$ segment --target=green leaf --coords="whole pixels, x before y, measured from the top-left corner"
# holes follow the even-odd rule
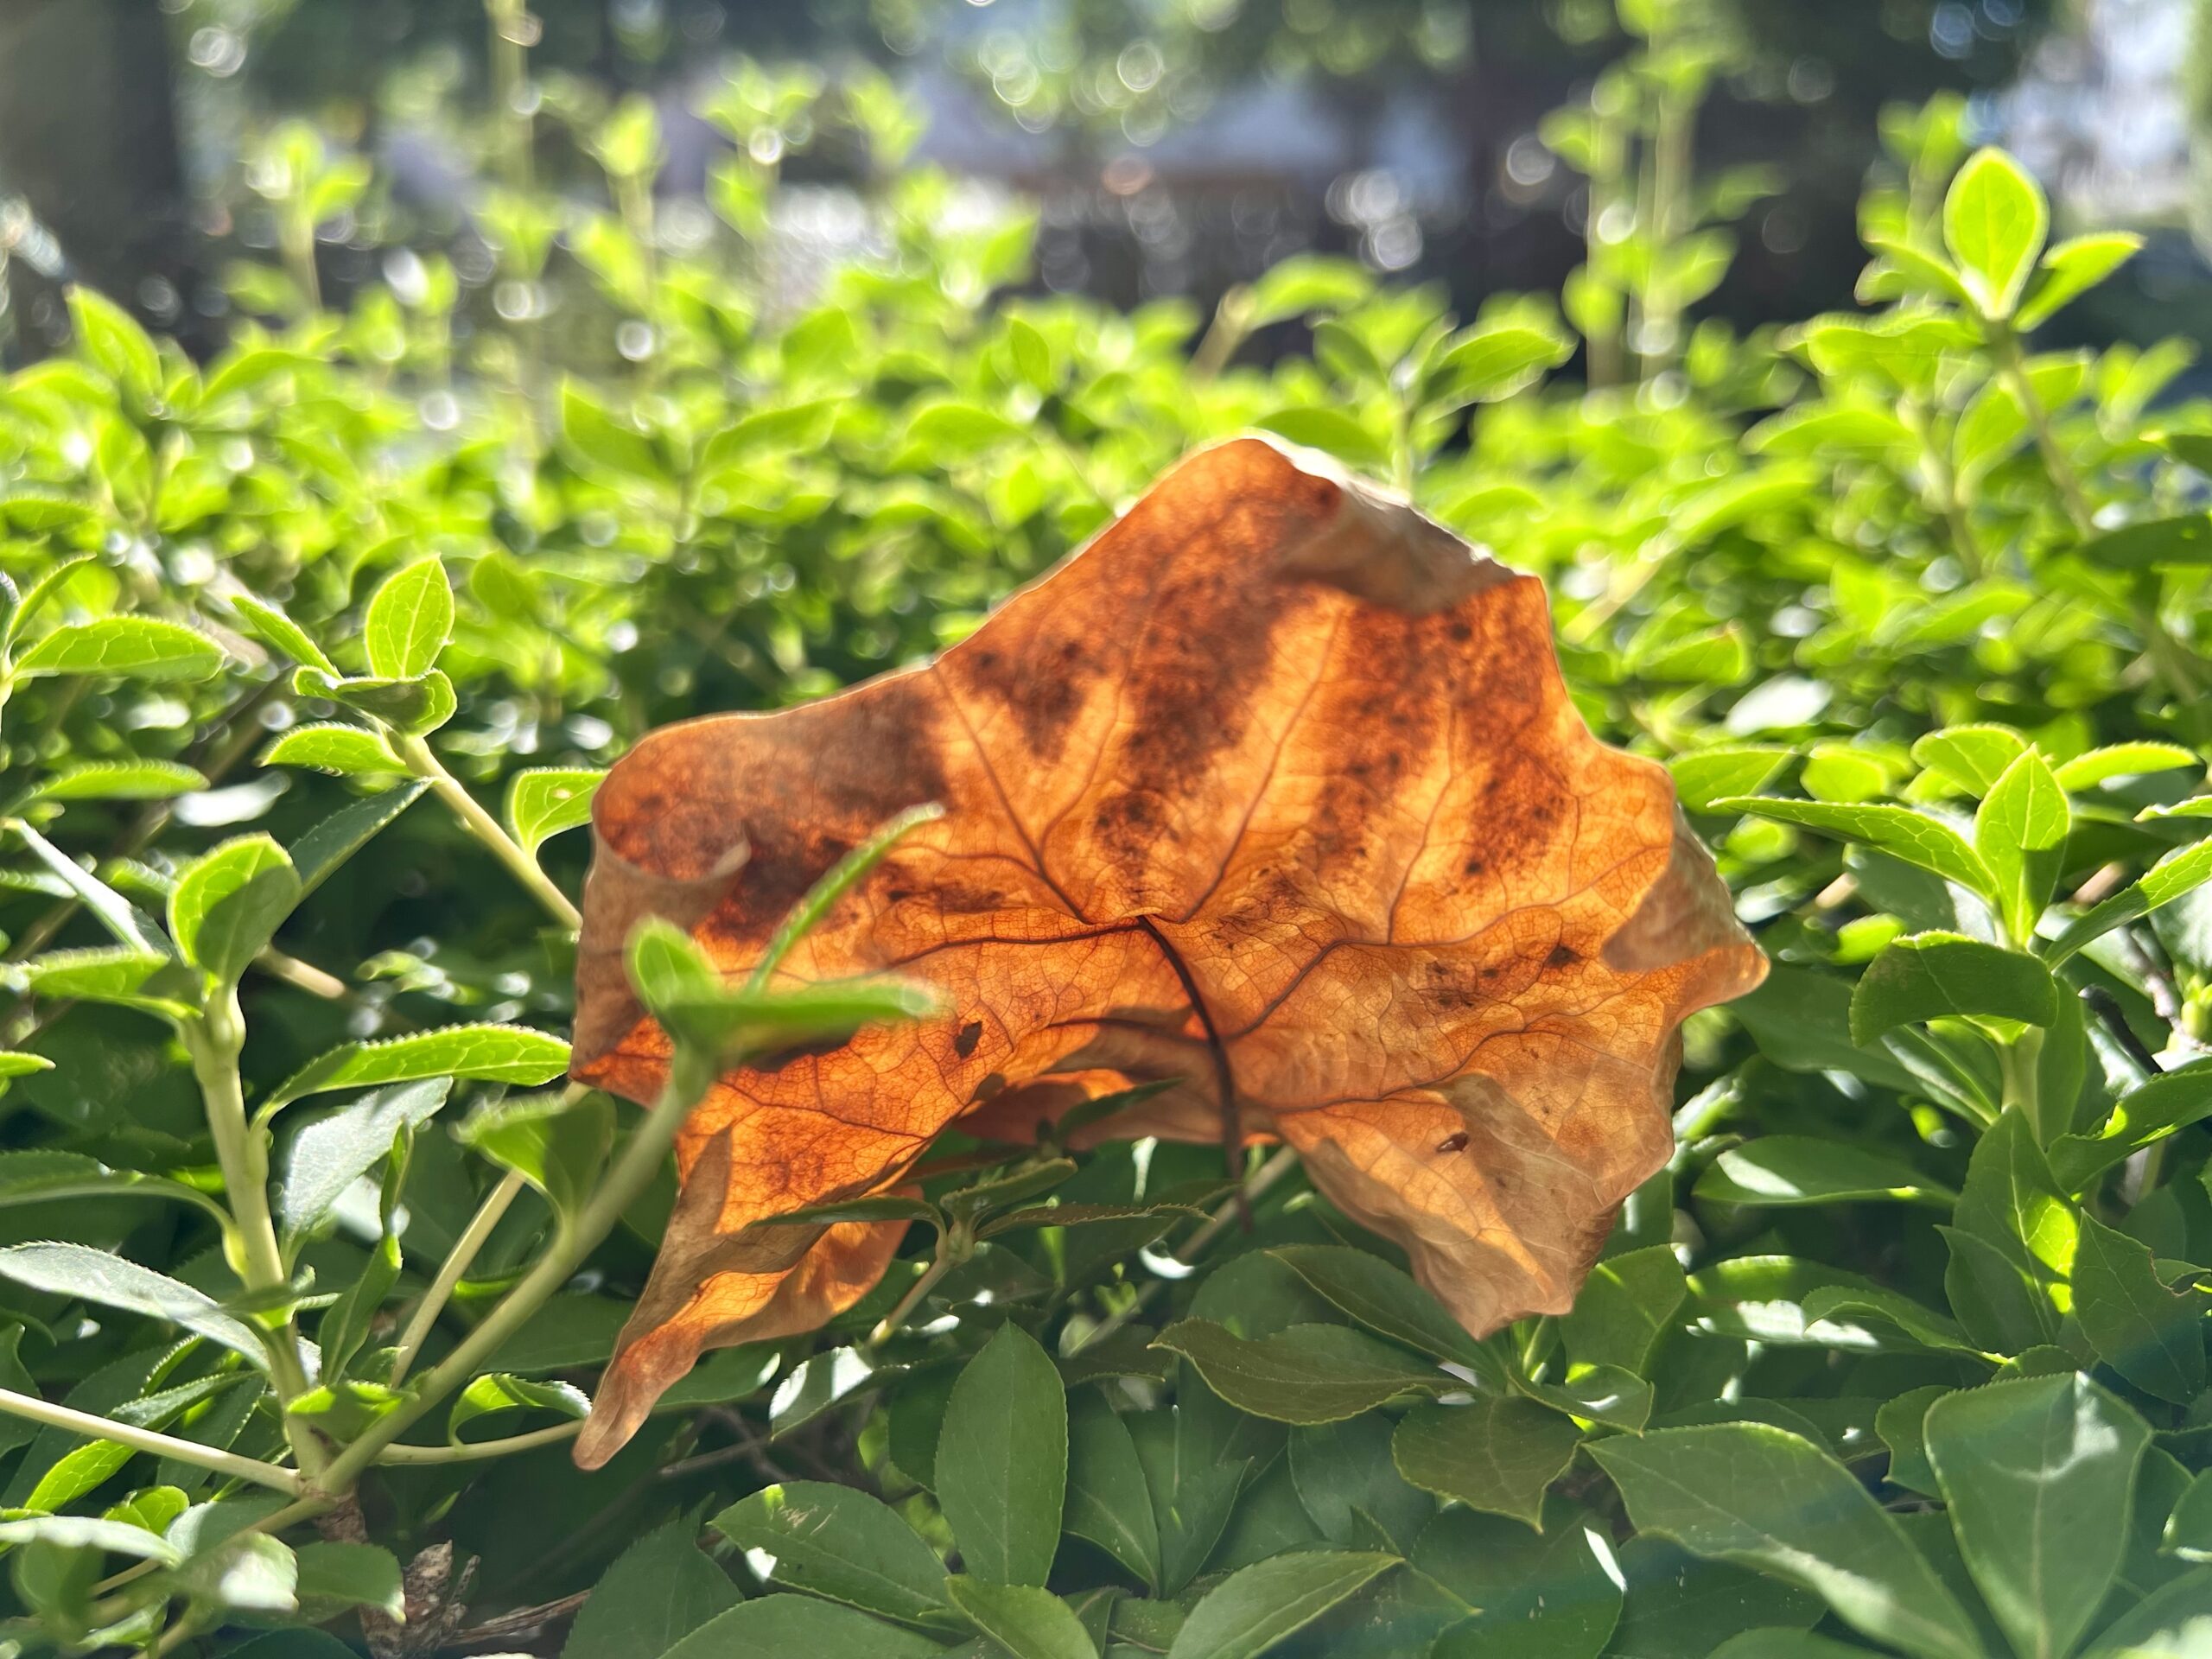
[[[335,664],[304,630],[279,607],[251,595],[236,595],[232,601],[248,629],[263,644],[298,665],[316,670],[335,679],[340,672]]]
[[[429,785],[419,779],[353,803],[323,820],[294,843],[289,851],[301,880],[303,898],[315,890],[427,791]]]
[[[1678,1325],[1676,1315],[1688,1295],[1682,1269],[1670,1246],[1661,1244],[1623,1252],[1594,1263],[1569,1313],[1561,1319],[1559,1331],[1577,1371],[1611,1370],[1632,1376],[1647,1376],[1652,1358],[1665,1334]]]
[[[1977,798],[1987,795],[2009,767],[2030,749],[2026,738],[2008,727],[1968,723],[1924,734],[1915,741],[1910,751],[1915,762],[1936,772]]]
[[[1369,1251],[1338,1246],[1295,1245],[1278,1248],[1268,1253],[1291,1268],[1324,1299],[1381,1336],[1441,1359],[1485,1370],[1495,1370],[1495,1358],[1409,1276]]]
[[[774,1594],[747,1601],[711,1619],[658,1656],[658,1659],[733,1659],[733,1656],[804,1656],[804,1659],[933,1659],[947,1651],[938,1642],[876,1620],[853,1608],[799,1594]]]
[[[2106,281],[2142,248],[2143,238],[2130,232],[2104,232],[2073,237],[2051,246],[2040,258],[2035,282],[2016,317],[2015,325],[2022,333],[2032,332],[2073,300]]]
[[[289,1240],[315,1227],[353,1185],[391,1154],[396,1136],[424,1124],[443,1106],[451,1089],[450,1079],[438,1077],[397,1085],[370,1093],[299,1130],[290,1141],[277,1187],[276,1210],[282,1234]]]
[[[184,625],[147,617],[119,615],[59,627],[39,639],[15,661],[14,672],[18,678],[63,674],[116,675],[150,681],[189,681],[207,679],[221,671],[226,659],[221,649],[209,638]]]
[[[432,556],[404,566],[379,585],[368,603],[362,638],[372,676],[391,680],[414,680],[429,673],[450,638],[454,619],[454,605],[448,579],[441,563]]]
[[[2205,761],[2193,751],[2167,742],[2131,741],[2108,745],[2086,752],[2058,766],[2056,773],[2058,783],[2070,793],[2079,793],[2119,778],[2147,775],[2177,769],[2202,770]]]
[[[291,1550],[275,1538],[257,1534],[238,1533],[207,1549],[191,1553],[185,1562],[172,1573],[172,1579],[195,1604],[253,1614],[289,1614],[297,1611],[296,1565]]]
[[[1864,243],[1912,293],[1947,298],[1971,306],[1977,301],[1960,272],[1944,257],[1908,242],[1879,236],[1866,236]],[[1859,290],[1861,298],[1872,297],[1874,271],[1871,270],[1861,279]],[[1896,291],[1890,284],[1882,284],[1885,294]]]
[[[1526,1396],[1569,1415],[1632,1433],[1641,1431],[1649,1416],[1654,1397],[1651,1385],[1640,1377],[1615,1365],[1593,1365],[1574,1369],[1564,1382],[1538,1382],[1516,1376],[1513,1385]]]
[[[1667,762],[1680,803],[1687,810],[1701,813],[1717,810],[1715,803],[1731,798],[1747,797],[1765,785],[1790,757],[1792,751],[1777,746],[1723,746],[1676,756]]]
[[[421,736],[436,729],[452,718],[457,709],[457,696],[449,677],[435,668],[417,677],[349,677],[334,679],[314,670],[302,669],[295,674],[295,690],[302,696],[327,698],[364,713],[407,735]]]
[[[1255,1659],[1400,1563],[1397,1556],[1381,1553],[1317,1550],[1288,1552],[1235,1572],[1201,1599],[1173,1640],[1167,1659]]]
[[[2029,749],[2016,759],[1991,789],[1974,820],[1975,848],[1997,881],[2000,912],[2011,938],[2024,942],[2033,939],[2037,920],[2050,900],[2058,872],[2058,856],[2072,825],[2066,792],[2039,753]]]
[[[1878,956],[1855,986],[1851,1006],[1852,1039],[1864,1046],[1897,1026],[1946,1016],[1981,1015],[2047,1027],[2057,1018],[2057,991],[2048,969],[2034,957],[1952,932],[1929,931],[1895,940]]]
[[[1440,1393],[1454,1385],[1447,1374],[1352,1330],[1335,1325],[1296,1325],[1257,1341],[1245,1340],[1211,1320],[1185,1319],[1166,1328],[1153,1344],[1177,1353],[1193,1363],[1210,1389],[1236,1408],[1256,1416],[1294,1424],[1326,1423],[1357,1415],[1404,1393]]]
[[[171,893],[168,906],[168,929],[183,958],[208,975],[219,986],[235,983],[300,900],[304,889],[289,854],[267,834],[254,834],[226,842],[184,868]]]
[[[1373,293],[1376,278],[1354,259],[1321,255],[1294,255],[1271,266],[1246,291],[1243,319],[1246,328],[1255,329],[1316,312],[1346,310]]]
[[[1595,1659],[1605,1650],[1622,1612],[1623,1595],[1610,1549],[1599,1554],[1605,1541],[1601,1524],[1567,1500],[1554,1496],[1545,1503],[1541,1533],[1515,1521],[1462,1509],[1446,1510],[1425,1528],[1412,1553],[1411,1566],[1476,1612],[1447,1630],[1429,1650],[1432,1659]]]
[[[1736,1423],[1653,1431],[1640,1438],[1593,1442],[1589,1452],[1618,1486],[1637,1530],[1669,1537],[1694,1554],[1751,1567],[1803,1586],[1822,1597],[1838,1618],[1863,1634],[1930,1659],[1980,1659],[1981,1649],[1969,1618],[1887,1515],[1846,1468],[1802,1437],[1764,1424]]]
[[[347,1088],[388,1084],[442,1076],[533,1087],[550,1082],[568,1070],[569,1046],[556,1037],[523,1027],[473,1023],[377,1041],[358,1041],[339,1045],[302,1068],[278,1088],[262,1109],[264,1115],[305,1096]]]
[[[1987,896],[1995,896],[1994,877],[1974,849],[1948,824],[1904,807],[1882,804],[1853,804],[1768,798],[1727,798],[1713,802],[1713,810],[1748,812],[1872,847]]]
[[[1961,1552],[1991,1612],[2023,1659],[2054,1658],[2072,1651],[2113,1582],[2126,1548],[2134,1474],[2151,1433],[2139,1418],[2084,1376],[2062,1375],[2000,1382],[1948,1395],[1929,1408],[1924,1427],[1927,1452],[1942,1486]]]
[[[929,452],[934,460],[944,461],[963,459],[1022,435],[1024,429],[1011,419],[977,404],[949,400],[929,403],[912,413],[906,432],[909,442]]]
[[[257,1368],[266,1368],[265,1351],[247,1325],[223,1313],[213,1298],[173,1279],[113,1254],[74,1243],[40,1242],[0,1248],[0,1277],[32,1289],[69,1299],[79,1299],[175,1325],[238,1353]]]
[[[531,855],[549,838],[588,822],[594,794],[606,774],[601,771],[585,769],[537,768],[517,773],[508,786],[505,805],[506,822],[518,841]]]
[[[665,484],[669,478],[652,441],[636,427],[619,418],[574,380],[563,384],[560,409],[561,435],[570,458],[581,472],[606,482],[642,480]]]
[[[1694,1195],[1702,1200],[1745,1205],[1781,1206],[1859,1201],[1892,1201],[1933,1204],[1948,1207],[1956,1196],[1894,1155],[1852,1143],[1811,1136],[1770,1135],[1722,1153],[1698,1181]]]
[[[2075,550],[2077,556],[2095,567],[2119,571],[2145,570],[2164,566],[2197,566],[2212,563],[2212,516],[2200,511],[2124,525],[2084,539]]]
[[[2200,1563],[2212,1560],[2212,1470],[2196,1473],[2171,1510],[2159,1541],[2163,1551],[2186,1560]]]
[[[208,1195],[181,1183],[136,1171],[111,1168],[88,1155],[51,1149],[0,1152],[0,1207],[69,1198],[115,1197],[159,1198],[188,1204],[220,1220],[227,1220],[228,1213]]]
[[[1070,1399],[1068,1469],[1064,1529],[1097,1545],[1156,1590],[1161,1577],[1160,1545],[1148,1486],[1128,1428],[1096,1389],[1084,1389]]]
[[[2187,1406],[2204,1389],[2208,1372],[2197,1294],[2175,1294],[2159,1281],[2151,1249],[2084,1213],[2072,1274],[2074,1312],[2096,1355],[2134,1386],[2158,1398]]]
[[[1913,1344],[1936,1351],[1978,1353],[1957,1324],[1907,1296],[1874,1286],[1833,1285],[1816,1287],[1805,1294],[1800,1304],[1807,1325],[1863,1326],[1869,1319],[1891,1326]]]
[[[2067,926],[2056,939],[2041,946],[2046,960],[2056,968],[2095,938],[2118,926],[2143,917],[2212,880],[2212,836],[2167,854],[2137,881],[2096,905]]]
[[[958,1575],[946,1580],[950,1600],[982,1633],[1013,1659],[1096,1659],[1096,1649],[1077,1616],[1058,1598],[1039,1587]]]
[[[186,974],[168,954],[118,946],[50,952],[0,969],[0,979],[29,995],[52,1001],[89,1001],[122,1006],[173,1020],[190,1019],[196,1012],[190,985],[171,984]]]
[[[2005,1303],[1990,1300],[1992,1289],[2010,1290],[2010,1281],[1991,1280],[1988,1264],[1970,1249],[1963,1253],[1984,1287],[1982,1297],[1950,1297],[1961,1321],[1982,1345],[2015,1352],[2033,1343],[2051,1340],[2056,1332],[2057,1289],[2070,1274],[2078,1245],[2079,1213],[2061,1190],[2024,1116],[2018,1107],[2008,1107],[1976,1145],[1955,1217],[1955,1231],[1980,1242],[2010,1266],[2028,1287],[2027,1323],[2002,1324]],[[1977,1318],[1985,1306],[2000,1322],[1978,1327]],[[1955,1267],[1961,1253],[1955,1244]]]
[[[404,1618],[406,1603],[400,1564],[389,1550],[365,1542],[317,1541],[296,1546],[296,1592],[302,1619],[325,1621],[352,1607],[372,1608],[396,1620]]]
[[[127,311],[96,290],[76,284],[67,290],[67,304],[77,345],[118,387],[143,407],[159,391],[163,379],[159,353],[153,340]]]
[[[163,799],[208,787],[207,777],[190,766],[162,760],[93,761],[65,766],[34,786],[22,799],[26,801],[118,800]]]
[[[774,1581],[922,1629],[957,1630],[962,1623],[946,1603],[946,1574],[934,1553],[897,1514],[876,1499],[858,1491],[824,1483],[799,1482],[766,1487],[723,1510],[710,1523],[742,1549],[761,1551],[775,1558]]]
[[[1519,322],[1480,322],[1460,333],[1431,360],[1425,376],[1424,398],[1445,397],[1452,402],[1491,402],[1514,395],[1539,381],[1544,371],[1562,362],[1573,353],[1573,342],[1565,333]]]
[[[136,951],[167,957],[169,944],[149,918],[129,901],[63,853],[20,819],[8,823],[48,872],[59,879],[118,943]]]
[[[1547,1488],[1567,1470],[1582,1437],[1573,1421],[1529,1400],[1484,1393],[1465,1406],[1420,1405],[1402,1419],[1391,1440],[1392,1461],[1406,1480],[1422,1490],[1490,1513],[1506,1516],[1539,1529]]]
[[[836,399],[820,399],[779,408],[750,410],[711,436],[702,450],[699,471],[710,477],[761,451],[780,455],[809,454],[821,448],[832,433],[839,405]]]
[[[143,1528],[119,1521],[72,1516],[41,1516],[0,1522],[0,1545],[18,1546],[42,1542],[67,1549],[93,1550],[173,1565],[183,1558],[178,1548]]]
[[[2099,1176],[2141,1149],[2212,1115],[2212,1061],[2197,1061],[2151,1078],[2121,1097],[2094,1135],[2063,1135],[2049,1148],[2050,1165],[2058,1180],[2069,1192],[2083,1192]]]
[[[476,1111],[459,1127],[458,1139],[480,1154],[519,1175],[547,1199],[561,1228],[573,1228],[603,1173],[613,1143],[615,1126],[612,1103],[594,1091],[574,1099],[558,1092],[506,1100]]]
[[[829,982],[772,993],[757,988],[758,972],[741,987],[728,983],[687,934],[659,918],[650,918],[632,931],[626,957],[629,977],[645,1008],[679,1039],[697,1045],[729,1062],[785,1048],[843,1038],[866,1024],[896,1022],[928,1016],[939,1007],[934,994],[914,982],[885,978]]]
[[[1952,181],[1942,207],[1943,239],[1983,313],[1999,320],[2012,315],[2043,251],[2050,224],[2048,205],[2039,185],[2010,156],[1995,148],[1986,148],[1973,155]]]
[[[1953,1390],[1938,1383],[1914,1389],[1885,1401],[1876,1410],[1875,1432],[1891,1452],[1886,1478],[1891,1484],[1927,1497],[1941,1498],[1941,1490],[1925,1452],[1924,1421],[1930,1406]]]
[[[404,775],[409,769],[381,734],[356,726],[331,722],[296,727],[281,734],[263,751],[259,764],[307,766],[335,775],[360,776]]]
[[[1255,422],[1257,426],[1300,445],[1324,452],[1353,466],[1378,474],[1389,472],[1392,457],[1388,445],[1353,416],[1339,409],[1323,406],[1300,406],[1282,409]]]
[[[588,1414],[591,1404],[582,1390],[565,1382],[535,1382],[504,1373],[487,1373],[474,1376],[454,1399],[448,1418],[447,1436],[449,1445],[466,1445],[461,1429],[481,1416],[514,1410],[551,1411],[569,1421],[580,1421]]]
[[[1037,1343],[1017,1325],[1007,1324],[970,1360],[954,1385],[938,1441],[934,1467],[938,1502],[957,1541],[967,1572],[988,1582],[1042,1586],[1049,1575],[1061,1522],[1070,1457],[1066,1396],[1058,1370]]]

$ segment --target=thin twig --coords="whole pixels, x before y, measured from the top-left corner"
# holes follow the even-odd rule
[[[404,1377],[457,1285],[473,1264],[480,1249],[525,1184],[521,1173],[511,1170],[487,1196],[453,1248],[413,1313],[397,1346],[389,1376],[390,1384],[396,1388]]]

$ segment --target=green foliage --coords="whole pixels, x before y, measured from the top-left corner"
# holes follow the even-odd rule
[[[1729,264],[1728,220],[1773,180],[1688,172],[1696,104],[1740,45],[1703,6],[1623,4],[1634,45],[1545,136],[1591,181],[1591,254],[1558,302],[1501,299],[1471,321],[1343,259],[1291,258],[1201,319],[1172,301],[1127,314],[1031,288],[1027,213],[977,217],[947,179],[899,168],[913,123],[880,78],[739,65],[701,111],[742,147],[714,164],[714,228],[673,237],[654,220],[655,112],[567,85],[496,117],[506,162],[558,137],[603,173],[604,204],[542,200],[512,170],[479,216],[504,300],[485,308],[444,263],[394,251],[392,284],[323,304],[317,231],[377,200],[369,168],[296,125],[257,139],[250,168],[280,260],[233,276],[246,322],[200,365],[95,293],[72,296],[78,348],[0,385],[0,1440],[10,1578],[0,1645],[278,1656],[454,1622],[472,1652],[1094,1656],[1363,1653],[1640,1659],[1884,1652],[1955,1659],[2174,1650],[2212,1608],[2212,1408],[2202,1326],[2212,1274],[2212,805],[2208,805],[2212,411],[2174,397],[2183,346],[2042,351],[2035,331],[2130,257],[2131,237],[2050,238],[2041,188],[1941,104],[1886,124],[1897,165],[1866,202],[1866,308],[1743,339],[1695,313]],[[1070,1146],[1145,1091],[1098,1100],[1031,1151],[947,1138],[899,1189],[778,1221],[918,1223],[882,1285],[825,1327],[710,1357],[602,1476],[577,1475],[566,1451],[670,1207],[669,1141],[718,1066],[930,1011],[911,985],[733,986],[671,925],[629,941],[632,986],[677,1041],[669,1094],[642,1116],[556,1083],[566,1068],[582,826],[603,768],[650,725],[707,710],[783,706],[931,652],[1081,543],[1188,447],[1259,426],[1393,479],[1436,518],[1550,581],[1568,683],[1602,733],[1663,763],[1775,965],[1760,991],[1688,1028],[1675,1158],[1626,1205],[1571,1311],[1476,1338],[1281,1154],[1252,1154],[1245,1229],[1209,1148]],[[780,156],[812,144],[869,157],[868,239],[798,293],[775,274]],[[890,824],[792,911],[772,962],[835,906],[915,817]]]

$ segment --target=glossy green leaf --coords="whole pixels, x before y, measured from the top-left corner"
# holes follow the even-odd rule
[[[21,677],[68,674],[120,676],[150,681],[203,681],[221,671],[226,660],[221,648],[206,635],[184,625],[148,617],[118,615],[87,622],[65,625],[41,637],[16,657],[13,672]]]
[[[2157,1397],[2186,1407],[2205,1389],[2207,1371],[2202,1315],[2194,1290],[2176,1294],[2160,1281],[2150,1248],[2085,1214],[2080,1220],[2080,1237],[2072,1272],[2073,1310],[2096,1355],[2136,1387]]]
[[[1391,1455],[1400,1473],[1416,1487],[1485,1512],[1506,1516],[1537,1528],[1548,1487],[1567,1471],[1582,1436],[1572,1420],[1524,1398],[1483,1394],[1465,1406],[1421,1405],[1402,1419],[1391,1440]]]
[[[258,1368],[267,1364],[264,1350],[247,1325],[223,1312],[213,1298],[166,1275],[111,1253],[71,1242],[41,1242],[0,1248],[0,1279],[45,1294],[84,1300],[171,1324],[206,1338],[240,1355]]]
[[[948,1597],[976,1629],[1012,1659],[1096,1659],[1096,1650],[1080,1620],[1064,1601],[1042,1588],[962,1575],[947,1580]]]
[[[1199,1599],[1168,1649],[1168,1659],[1255,1659],[1398,1564],[1396,1556],[1375,1552],[1302,1551],[1285,1554],[1237,1571]]]
[[[1893,1201],[1948,1205],[1956,1195],[1919,1173],[1906,1160],[1863,1146],[1811,1136],[1770,1135],[1722,1153],[1696,1184],[1695,1196],[1707,1201],[1756,1206],[1783,1206],[1858,1201]]]
[[[260,754],[261,764],[306,766],[336,775],[368,777],[404,774],[408,769],[383,736],[359,727],[336,723],[321,723],[293,728],[275,739]]]
[[[1805,828],[1871,847],[1988,896],[1995,893],[1995,879],[1974,848],[1950,825],[1899,805],[1849,804],[1778,798],[1747,797],[1723,798],[1712,803],[1715,810],[1744,812]]]
[[[1069,1415],[1065,1388],[1051,1359],[1028,1334],[1012,1323],[1003,1325],[965,1367],[952,1390],[937,1444],[934,1468],[938,1501],[959,1543],[966,1572],[989,1583],[1042,1586],[1050,1573],[1061,1523],[1069,1468]]]
[[[1860,977],[1851,1000],[1851,1025],[1853,1039],[1864,1046],[1898,1026],[1947,1016],[1985,1016],[2046,1027],[2056,1019],[2058,994],[2047,968],[2035,957],[1949,931],[1930,931],[1902,938],[1889,945]]]
[[[2085,1376],[2069,1374],[2000,1382],[1948,1395],[1929,1408],[1924,1427],[1927,1452],[1944,1493],[1961,1549],[1989,1609],[2022,1659],[2053,1659],[2073,1649],[2112,1584],[2126,1542],[2133,1481],[2151,1432],[2137,1415]]]
[[[454,1026],[388,1039],[342,1044],[302,1068],[276,1089],[264,1111],[315,1093],[444,1077],[531,1086],[546,1084],[567,1071],[569,1045],[545,1033],[517,1026],[480,1024]]]
[[[1096,1389],[1084,1389],[1068,1397],[1068,1465],[1064,1523],[1065,1531],[1098,1545],[1147,1583],[1157,1588],[1161,1576],[1160,1544],[1147,1482],[1128,1429]],[[935,1483],[933,1453],[929,1480]]]
[[[1967,1615],[1856,1478],[1821,1449],[1786,1431],[1752,1422],[1664,1430],[1592,1444],[1591,1454],[1620,1489],[1636,1527],[1670,1538],[1696,1554],[1755,1568],[1795,1582],[1821,1595],[1839,1618],[1866,1636],[1930,1659],[1980,1659],[1980,1646]]]
[[[251,835],[228,841],[186,868],[169,894],[168,931],[182,957],[219,984],[234,983],[300,900],[304,888],[287,852],[267,835]]]
[[[962,1622],[948,1605],[944,1569],[933,1552],[894,1511],[863,1492],[824,1483],[798,1482],[770,1486],[740,1501],[715,1517],[712,1524],[741,1548],[762,1551],[776,1559],[775,1582],[921,1629],[957,1630]]]
[[[1294,1325],[1257,1341],[1248,1340],[1207,1319],[1185,1319],[1166,1328],[1154,1342],[1191,1361],[1211,1389],[1242,1411],[1275,1421],[1296,1424],[1326,1423],[1357,1415],[1405,1393],[1440,1393],[1453,1385],[1447,1374],[1352,1330],[1333,1325]]]
[[[589,822],[592,797],[605,773],[588,769],[539,768],[519,772],[510,781],[505,803],[506,823],[524,849],[533,854],[550,837]]]
[[[1954,177],[1944,201],[1942,220],[1945,243],[1982,310],[1994,319],[2012,314],[2043,251],[2050,221],[2048,204],[2040,188],[2014,158],[1994,148],[1977,151]]]

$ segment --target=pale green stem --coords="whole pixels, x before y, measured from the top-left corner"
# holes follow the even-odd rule
[[[251,1482],[296,1497],[304,1490],[298,1474],[262,1461],[153,1430],[130,1426],[11,1390],[0,1389],[0,1412],[92,1439],[111,1441],[151,1455],[174,1459],[223,1475]]]
[[[1190,360],[1189,368],[1192,379],[1203,382],[1218,377],[1248,334],[1252,307],[1250,288],[1241,284],[1233,286],[1224,294],[1210,327]]]
[[[673,1057],[667,1082],[652,1109],[632,1134],[607,1176],[570,1225],[560,1230],[551,1246],[477,1327],[422,1378],[410,1395],[339,1454],[316,1484],[324,1492],[344,1492],[410,1426],[439,1402],[457,1389],[567,1281],[658,1175],[687,1118],[715,1080],[719,1067],[715,1058],[683,1044]]]
[[[394,747],[415,774],[428,783],[434,792],[558,923],[571,932],[581,930],[582,918],[575,906],[544,873],[535,860],[444,766],[423,737],[393,734]]]
[[[265,1135],[247,1121],[238,1063],[245,1034],[234,983],[214,989],[200,1018],[182,1022],[181,1030],[200,1089],[226,1188],[226,1202],[236,1223],[237,1268],[248,1290],[262,1293],[280,1291],[289,1281],[268,1200],[269,1158]],[[288,1313],[268,1344],[272,1380],[276,1385],[287,1437],[302,1469],[312,1472],[322,1462],[322,1446],[311,1432],[295,1423],[289,1414],[291,1402],[308,1391],[308,1385],[294,1320]]]
[[[879,1346],[897,1333],[925,1297],[951,1269],[967,1259],[972,1249],[956,1249],[950,1239],[941,1238],[936,1256],[890,1312],[873,1329],[862,1346],[872,1348]]]
[[[495,1440],[437,1446],[424,1446],[396,1443],[384,1447],[377,1461],[385,1465],[428,1465],[479,1460],[500,1457],[556,1444],[575,1437],[584,1425],[582,1419],[565,1421],[543,1429]]]
[[[461,1236],[456,1241],[407,1325],[397,1348],[388,1380],[391,1387],[401,1383],[454,1289],[526,1183],[519,1172],[509,1171],[487,1196]]]

